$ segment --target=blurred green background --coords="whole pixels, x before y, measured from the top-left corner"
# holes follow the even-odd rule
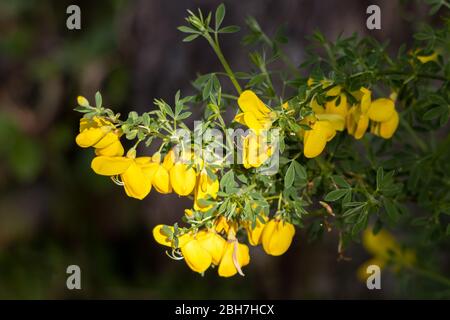
[[[370,291],[356,277],[356,268],[369,257],[358,245],[352,246],[347,254],[352,260],[337,262],[337,236],[333,231],[317,242],[307,243],[305,232],[299,231],[290,250],[281,257],[269,257],[259,248],[252,248],[250,265],[245,268],[246,276],[221,280],[213,270],[202,277],[190,271],[183,262],[172,261],[152,239],[151,230],[158,223],[175,223],[191,203],[174,195],[160,195],[152,192],[143,202],[131,199],[108,179],[96,175],[89,169],[93,151],[80,149],[74,143],[80,115],[73,111],[79,93],[91,99],[97,90],[102,91],[104,104],[123,114],[133,110],[140,112],[151,109],[154,97],[170,100],[178,89],[187,94],[194,92],[191,82],[197,74],[220,70],[220,66],[208,45],[199,40],[185,45],[176,27],[183,24],[186,9],[214,10],[219,1],[143,1],[34,1],[2,0],[0,4],[0,299],[69,298],[286,298],[400,298],[429,297],[433,284],[421,284],[431,290],[413,290],[416,284],[408,283],[408,275],[397,277],[389,273],[383,273],[383,291]],[[308,35],[318,28],[333,40],[340,32],[369,34],[381,40],[391,39],[393,46],[410,41],[415,26],[411,19],[428,19],[422,5],[411,1],[402,6],[397,1],[336,1],[288,0],[284,1],[253,0],[249,1],[225,1],[227,9],[226,23],[244,26],[245,17],[252,14],[270,35],[282,24],[290,40],[285,49],[295,62],[301,62]],[[247,53],[239,44],[246,31],[244,27],[241,32],[224,37],[222,48],[235,70],[249,67]],[[365,28],[366,7],[375,2],[382,8],[382,31],[370,31]],[[82,273],[82,290],[69,291],[66,287],[66,267],[72,264],[80,265]],[[77,3],[81,9],[81,30],[69,31],[66,27],[66,6]]]

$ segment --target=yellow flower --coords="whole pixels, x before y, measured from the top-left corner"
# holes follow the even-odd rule
[[[313,158],[321,154],[325,147],[327,142],[331,140],[335,136],[336,132],[331,122],[327,121],[315,120],[317,121],[312,120],[309,124],[312,130],[305,130],[303,136],[304,147],[303,150],[305,157],[309,158]]]
[[[249,264],[250,260],[249,249],[247,245],[239,243],[236,239],[232,239],[227,241],[224,253],[219,265],[218,272],[219,276],[224,277],[229,277],[233,276],[237,273],[243,275],[241,268]]]
[[[207,250],[210,254],[212,258],[212,263],[215,265],[219,265],[224,253],[225,248],[227,243],[225,239],[215,232],[210,230],[207,231],[203,230],[197,234],[197,238],[203,248]]]
[[[336,131],[343,131],[345,127],[345,118],[344,113],[347,114],[348,110],[347,106],[341,108],[342,100],[338,107],[335,107],[333,100],[326,104],[327,107],[325,108],[318,104],[316,100],[312,98],[310,106],[314,113],[316,119],[322,121],[328,121],[333,127]],[[344,103],[347,105],[347,102]]]
[[[91,119],[84,118],[80,119],[80,132],[76,138],[76,143],[83,148],[94,147],[96,150],[96,155],[101,156],[120,156],[124,154],[124,150],[119,140],[120,134],[120,130],[116,130],[111,122],[99,117],[94,117]]]
[[[212,262],[212,257],[210,253],[203,247],[200,241],[192,237],[181,247],[181,252],[187,265],[194,271],[199,273],[203,273],[208,269]]]
[[[261,222],[257,217],[255,227],[253,228],[251,223],[249,223],[246,227],[248,240],[249,240],[250,245],[255,246],[259,245],[261,242],[261,236],[268,220],[269,220],[267,216],[263,215],[262,217],[263,217],[264,222]]]
[[[153,162],[157,164],[155,172],[152,180],[152,184],[159,193],[166,194],[172,192],[172,188],[170,183],[170,179],[169,172],[167,168],[166,159],[162,165],[161,163],[161,156],[159,153],[155,153],[152,157],[152,162]]]
[[[367,113],[370,119],[371,120],[377,122],[384,122],[390,120],[393,115],[395,111],[395,106],[394,101],[388,98],[381,98],[374,100],[370,105],[370,107]]]
[[[347,98],[345,94],[342,93],[334,99],[325,103],[325,111],[327,114],[331,114],[340,115],[344,120],[347,115],[348,111],[348,107]]]
[[[194,204],[194,210],[201,211],[205,212],[212,208],[213,204],[202,204],[200,200],[205,200],[216,199],[219,188],[219,179],[212,180],[207,174],[206,170],[202,170],[198,177],[197,185],[195,189]]]
[[[382,269],[392,259],[394,263],[394,267],[398,270],[403,266],[412,266],[415,262],[415,252],[409,249],[403,250],[392,234],[384,230],[380,230],[375,236],[373,233],[373,229],[369,228],[363,231],[362,241],[362,245],[369,253],[373,255],[373,258],[367,261],[358,268],[357,275],[360,280],[365,280],[368,275],[366,272],[368,265],[378,265]]]
[[[186,196],[192,193],[195,187],[196,183],[196,174],[194,169],[181,161],[174,164],[171,168],[169,172],[170,176],[170,182],[174,191],[181,196]]]
[[[354,136],[357,139],[361,139],[364,135],[369,125],[369,119],[368,112],[370,108],[371,104],[371,91],[366,88],[362,87],[355,95],[360,97],[360,104],[351,108],[348,113],[346,120],[347,130],[349,134]]]
[[[244,90],[238,99],[238,104],[242,112],[242,113],[237,114],[234,120],[240,123],[245,125],[251,129],[257,134],[264,130],[268,130],[271,126],[275,118],[275,113],[260,100],[253,91],[249,90]]]
[[[224,231],[222,232],[228,233],[230,227],[227,220],[224,216],[219,216],[215,221],[215,231],[220,233],[220,232]]]
[[[394,112],[389,120],[379,123],[372,123],[371,130],[372,133],[381,137],[385,139],[390,139],[393,135],[398,127],[399,123],[399,117],[398,113],[395,109]]]
[[[293,237],[295,234],[295,229],[293,225],[287,222],[275,219],[273,219],[268,222],[264,228],[262,235],[262,240],[263,248],[266,253],[270,255],[277,256],[284,254],[288,249],[291,244]]]
[[[154,163],[150,157],[141,157],[135,158],[135,152],[133,148],[132,151],[129,151],[126,157],[97,156],[92,161],[91,166],[95,173],[99,174],[99,175],[112,176],[120,175],[126,194],[131,197],[139,199],[142,199],[150,192],[152,184],[152,180],[158,166],[158,164]]]
[[[255,134],[251,132],[243,139],[242,159],[244,167],[247,169],[254,167],[255,168],[260,167],[272,154],[272,148],[268,144],[267,139],[263,136]]]
[[[176,246],[174,240],[170,240],[168,235],[163,232],[164,225],[157,225],[153,230],[153,236],[158,243],[172,248],[179,248],[187,265],[195,272],[202,273],[208,269],[211,264],[219,265],[225,249],[226,241],[219,235],[215,232],[210,230],[201,230],[196,234],[186,233],[178,237],[178,246]],[[173,232],[174,228],[171,226],[166,226]]]

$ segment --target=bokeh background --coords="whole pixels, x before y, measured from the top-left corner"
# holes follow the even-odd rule
[[[191,82],[198,74],[221,70],[218,60],[204,41],[182,42],[183,35],[175,28],[183,23],[187,9],[213,10],[220,2],[202,0],[72,1],[2,0],[0,4],[0,298],[45,298],[145,298],[290,298],[413,298],[427,295],[419,291],[405,289],[400,278],[383,272],[382,290],[370,291],[356,277],[356,268],[369,257],[359,245],[351,246],[346,254],[351,260],[337,262],[337,235],[332,231],[316,242],[307,242],[305,231],[299,230],[289,251],[281,257],[269,257],[260,248],[252,249],[251,264],[245,268],[246,276],[221,280],[213,270],[202,277],[189,270],[183,262],[172,261],[152,239],[151,230],[156,224],[177,222],[190,202],[173,195],[160,195],[153,192],[143,202],[131,199],[108,179],[96,175],[89,169],[93,150],[81,150],[75,143],[80,114],[73,111],[77,95],[81,94],[91,99],[97,90],[102,91],[104,104],[123,114],[133,110],[143,112],[153,108],[152,102],[155,97],[171,101],[178,88],[185,94],[194,92]],[[308,36],[318,29],[331,39],[354,32],[373,36],[382,41],[390,40],[392,49],[412,41],[411,34],[417,27],[417,20],[429,21],[424,5],[415,1],[319,0],[241,0],[226,1],[227,11],[225,23],[243,26],[239,33],[223,36],[223,51],[235,70],[247,70],[250,66],[246,50],[239,44],[245,34],[244,19],[249,15],[254,16],[270,36],[282,24],[290,41],[284,48],[293,61],[301,63]],[[367,6],[376,3],[382,9],[382,30],[368,31],[365,26]],[[80,265],[82,272],[82,291],[69,291],[66,287],[66,267],[72,264]],[[82,30],[69,31],[66,27],[66,7],[71,4],[79,4],[82,14]]]

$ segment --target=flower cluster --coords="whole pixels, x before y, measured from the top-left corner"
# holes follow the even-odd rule
[[[385,139],[390,139],[398,127],[399,121],[399,116],[395,108],[395,94],[392,94],[390,98],[379,98],[372,101],[372,92],[368,88],[362,87],[357,91],[353,92],[347,92],[341,85],[336,85],[326,91],[326,102],[323,104],[319,104],[316,99],[312,99],[310,104],[313,114],[302,120],[302,123],[309,126],[311,130],[300,130],[299,135],[303,137],[304,145],[304,155],[308,158],[314,158],[322,153],[327,143],[336,136],[336,131],[343,131],[346,129],[348,133],[357,139],[361,139],[369,128],[372,133]],[[350,95],[357,102],[351,105],[348,101],[347,95]],[[324,80],[319,83],[326,89],[329,85],[329,81]],[[314,80],[310,78],[307,84],[311,86],[315,84]]]
[[[240,216],[241,208],[236,207],[232,220],[224,214],[215,212],[220,185],[218,174],[225,167],[214,167],[202,158],[198,158],[190,149],[171,147],[163,158],[159,151],[151,156],[136,156],[136,146],[129,149],[126,154],[120,140],[122,129],[105,117],[94,116],[85,118],[80,119],[80,132],[76,138],[77,145],[84,148],[93,147],[96,155],[91,164],[93,171],[100,175],[111,177],[114,182],[123,187],[128,196],[138,199],[144,199],[153,188],[162,194],[174,192],[180,196],[191,196],[193,200],[193,208],[185,210],[185,218],[192,223],[199,216],[209,222],[189,228],[159,225],[154,228],[153,235],[157,242],[171,248],[173,259],[183,258],[193,271],[203,274],[211,265],[217,266],[219,275],[225,277],[242,274],[242,267],[246,266],[250,260],[248,245],[238,242],[238,234],[241,230],[247,235],[248,243],[253,246],[261,245],[268,255],[279,256],[286,252],[292,241],[295,231],[294,226],[277,214],[271,220],[263,209],[259,211],[251,221],[246,217]],[[371,91],[363,87],[357,92],[352,94],[357,97],[358,104],[349,106],[346,94],[341,86],[337,85],[326,91],[326,96],[332,98],[322,106],[313,98],[310,104],[312,113],[298,122],[308,127],[297,134],[303,139],[303,152],[306,158],[316,157],[322,153],[328,141],[336,135],[336,131],[342,131],[346,128],[349,133],[359,140],[371,124],[371,132],[387,139],[391,137],[398,124],[398,115],[395,110],[393,100],[382,98],[372,101]],[[245,90],[240,95],[237,102],[241,112],[234,117],[235,122],[245,125],[251,130],[242,139],[242,165],[246,171],[260,167],[273,155],[273,151],[264,134],[278,120],[280,111],[275,111],[268,107],[252,90]],[[83,97],[78,97],[79,105],[88,105],[87,100]],[[289,110],[289,101],[281,106],[279,110]],[[253,209],[257,211],[257,206],[250,204]],[[327,87],[327,83],[322,81],[322,86]]]

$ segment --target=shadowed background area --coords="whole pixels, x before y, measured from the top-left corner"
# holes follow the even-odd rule
[[[185,94],[194,93],[191,83],[197,74],[222,70],[219,62],[205,41],[182,42],[183,35],[175,28],[184,23],[186,9],[214,10],[219,3],[215,1],[163,1],[78,1],[82,15],[82,30],[69,31],[66,27],[66,9],[73,1],[7,1],[0,2],[0,298],[320,298],[382,298],[421,297],[421,292],[404,292],[391,274],[383,274],[382,291],[370,291],[356,277],[356,268],[369,257],[358,245],[352,246],[346,254],[351,261],[337,261],[337,235],[332,230],[316,242],[307,243],[305,231],[298,231],[291,249],[282,257],[269,257],[259,248],[251,248],[251,264],[244,269],[246,276],[221,280],[212,269],[203,278],[189,270],[183,261],[172,261],[152,239],[151,230],[156,224],[177,222],[191,201],[173,195],[160,195],[153,191],[143,202],[128,198],[122,190],[105,177],[96,176],[89,167],[93,151],[79,149],[75,143],[80,114],[73,111],[79,93],[91,99],[97,90],[102,92],[104,104],[123,114],[133,110],[143,112],[153,108],[152,99],[161,98],[171,102],[178,88]],[[308,37],[317,29],[331,39],[356,32],[373,36],[382,41],[390,39],[393,50],[402,42],[410,43],[415,26],[411,18],[428,20],[424,7],[416,2],[378,1],[247,0],[243,1],[225,1],[227,8],[225,23],[240,25],[242,31],[222,38],[223,51],[234,70],[249,70],[248,51],[239,44],[246,32],[245,17],[254,16],[269,35],[273,35],[279,26],[283,26],[289,41],[283,49],[295,63],[301,64]],[[382,9],[382,31],[366,30],[366,7],[376,2]],[[66,287],[66,267],[72,264],[80,265],[82,272],[82,291],[69,291]],[[201,116],[201,110],[195,110],[191,121]],[[223,80],[224,87],[232,90],[230,84]]]

